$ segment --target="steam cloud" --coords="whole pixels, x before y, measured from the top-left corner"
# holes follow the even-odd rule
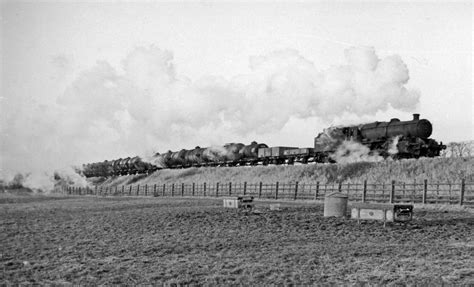
[[[292,117],[303,119],[313,117],[328,122],[344,113],[356,117],[374,114],[391,108],[408,112],[417,106],[419,94],[404,87],[409,78],[408,69],[399,56],[390,56],[380,59],[373,48],[352,48],[345,51],[347,64],[319,71],[314,63],[306,59],[295,50],[281,50],[262,56],[250,58],[250,70],[248,74],[237,75],[230,79],[210,76],[193,81],[179,74],[173,62],[173,56],[171,52],[154,47],[134,49],[123,61],[123,71],[115,68],[106,62],[99,62],[93,67],[80,73],[59,97],[37,103],[24,101],[16,104],[22,105],[22,115],[10,112],[2,129],[2,177],[7,180],[18,172],[52,176],[52,170],[87,162],[136,155],[143,155],[156,151],[164,152],[171,147],[192,147],[198,144],[222,144],[232,140],[244,141],[249,134],[278,132]],[[42,186],[51,187],[43,182]]]

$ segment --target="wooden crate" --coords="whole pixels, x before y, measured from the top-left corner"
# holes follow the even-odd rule
[[[254,197],[246,196],[239,196],[237,197],[228,197],[223,199],[223,206],[227,208],[246,209],[252,209],[254,205],[253,198]]]
[[[386,222],[407,222],[412,220],[413,216],[413,205],[409,204],[384,204],[362,203],[356,203],[351,205],[351,218],[356,219],[360,222],[360,220],[379,220],[384,222],[384,227]]]

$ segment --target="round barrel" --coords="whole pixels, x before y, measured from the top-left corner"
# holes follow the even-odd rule
[[[332,193],[325,196],[324,207],[324,217],[329,217],[333,216],[338,217],[344,217],[346,214],[348,198],[349,197],[345,194],[340,193],[338,192],[334,192],[336,193]]]

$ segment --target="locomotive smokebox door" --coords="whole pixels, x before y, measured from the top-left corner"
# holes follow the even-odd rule
[[[413,205],[399,205],[395,204],[394,207],[394,222],[407,222],[412,220],[413,216]]]

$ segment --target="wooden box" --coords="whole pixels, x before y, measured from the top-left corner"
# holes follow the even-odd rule
[[[384,204],[362,203],[355,203],[351,205],[351,218],[359,220],[379,220],[384,222],[407,222],[412,220],[413,214],[413,205],[409,204]]]
[[[247,196],[241,196],[237,197],[228,197],[223,199],[223,206],[227,208],[234,208],[238,209],[241,208],[248,209],[252,209],[254,204],[253,201],[253,197]]]

